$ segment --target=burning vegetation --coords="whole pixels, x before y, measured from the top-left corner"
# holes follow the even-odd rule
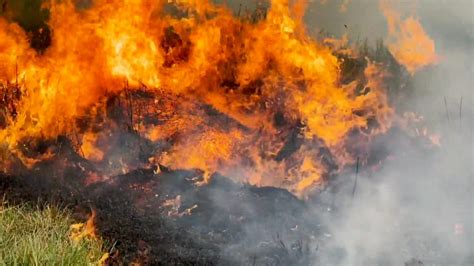
[[[17,158],[30,168],[37,159],[21,150],[24,140],[52,139],[65,135],[76,141],[78,151],[87,159],[103,162],[112,129],[121,126],[107,118],[106,107],[114,99],[127,101],[121,117],[130,129],[153,142],[166,141],[171,145],[154,155],[154,161],[175,169],[202,169],[207,177],[216,171],[254,184],[284,187],[300,195],[323,180],[330,169],[324,162],[324,156],[340,168],[355,161],[355,156],[365,156],[356,150],[348,149],[348,138],[356,138],[358,142],[369,142],[371,138],[386,131],[391,125],[393,111],[388,102],[384,86],[384,69],[373,62],[365,62],[365,70],[342,81],[340,71],[342,63],[330,49],[320,45],[305,35],[301,15],[294,17],[298,3],[293,8],[285,1],[272,1],[270,9],[261,11],[261,17],[251,20],[235,17],[228,9],[205,2],[177,2],[175,7],[188,15],[180,18],[163,12],[164,4],[159,1],[140,1],[131,5],[121,1],[104,2],[96,1],[90,9],[79,10],[70,2],[50,4],[52,44],[41,56],[30,48],[25,35],[17,25],[2,21],[2,75],[7,106],[1,133],[5,169],[11,168],[11,157]],[[129,95],[140,90],[148,96],[138,102]],[[123,166],[129,170],[137,167],[132,164]]]
[[[337,175],[359,163],[364,166],[378,166],[384,156],[374,159],[372,143],[397,128],[416,137],[439,140],[424,129],[417,130],[419,119],[407,119],[414,116],[396,109],[396,100],[403,96],[407,74],[435,62],[434,45],[414,18],[403,21],[384,4],[383,9],[389,23],[389,33],[396,37],[389,40],[388,50],[382,45],[375,50],[348,44],[347,40],[315,39],[307,35],[303,21],[305,1],[272,0],[249,15],[207,1],[97,0],[86,7],[67,1],[50,1],[43,7],[50,10],[49,26],[41,30],[51,34],[50,43],[41,49],[32,49],[32,37],[16,24],[0,17],[0,170],[5,176],[30,177],[27,183],[35,195],[42,195],[54,187],[67,202],[84,202],[98,209],[92,216],[97,222],[100,233],[112,239],[124,239],[137,244],[137,248],[128,253],[130,242],[122,250],[130,261],[167,262],[163,256],[188,261],[208,262],[220,259],[215,244],[236,241],[232,232],[253,215],[244,206],[257,205],[272,213],[285,212],[303,213],[303,199],[314,197]],[[293,250],[288,256],[288,262],[299,260],[304,248],[303,242],[287,247],[277,236],[274,243],[260,249]],[[163,233],[160,228],[169,228],[162,220],[165,216],[175,220],[178,226],[190,228],[199,223],[204,227],[183,232],[178,241],[174,233]],[[213,198],[217,186],[224,187],[228,197],[237,202],[215,204]],[[204,228],[206,218],[219,211],[224,218],[215,218],[211,231],[221,230],[219,235],[210,235],[211,228]],[[96,236],[91,219],[74,237]],[[141,232],[136,228],[127,233],[116,229],[130,227],[134,224],[144,224]],[[313,234],[313,229],[295,227],[301,232],[298,237]],[[405,46],[417,45],[407,57]],[[183,250],[169,251],[173,243],[180,246]],[[196,246],[205,247],[202,254],[196,255]],[[202,239],[196,238],[192,230],[198,231]]]

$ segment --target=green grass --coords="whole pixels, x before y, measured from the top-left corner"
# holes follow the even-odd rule
[[[66,210],[53,206],[48,206],[40,208],[26,204],[22,205],[9,206],[0,199],[0,265],[92,265],[96,264],[104,253],[101,241],[85,239],[76,243],[69,238],[70,230],[70,226],[74,223],[70,215]]]

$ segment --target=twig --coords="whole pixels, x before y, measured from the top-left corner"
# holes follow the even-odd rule
[[[15,88],[18,89],[18,63],[16,62],[15,66],[15,70],[16,80]]]
[[[130,130],[134,131],[133,115],[134,111],[133,108],[133,104],[131,92],[129,88],[129,83],[127,79],[126,82],[126,87],[125,91],[127,106],[128,104],[128,113],[130,126]]]
[[[459,113],[460,127],[462,127],[462,109],[463,97],[461,96],[460,100]]]
[[[449,123],[450,120],[449,113],[447,103],[446,97],[444,97],[444,101],[446,113],[447,119]]]
[[[82,143],[80,142],[83,142],[79,140],[79,136],[78,135],[75,127],[73,127],[73,133],[76,139],[76,141],[79,147],[79,151],[84,159],[85,157],[85,155],[82,148]]]
[[[356,166],[355,179],[353,188],[352,193],[352,199],[354,199],[355,194],[356,190],[358,177],[359,167],[359,157],[357,157]]]
[[[256,261],[257,257],[256,255],[252,255],[252,266],[255,266],[256,265]]]
[[[115,248],[118,242],[118,240],[116,240],[113,244],[111,248],[109,250],[109,254],[113,254],[111,253],[115,252]]]

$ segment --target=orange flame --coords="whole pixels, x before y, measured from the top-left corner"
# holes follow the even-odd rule
[[[78,242],[85,238],[90,238],[94,239],[97,237],[95,225],[96,211],[92,210],[91,216],[89,218],[85,223],[79,223],[71,225],[71,230],[70,237],[73,241]]]
[[[104,158],[104,154],[101,150],[97,148],[96,144],[98,136],[95,134],[89,132],[84,134],[82,140],[81,151],[86,159],[94,161],[100,161]]]
[[[409,17],[403,20],[402,19],[398,11],[392,8],[388,1],[382,0],[380,3],[380,7],[387,20],[388,26],[388,47],[390,51],[399,63],[405,66],[408,71],[413,74],[417,71],[427,66],[438,62],[439,58],[436,54],[434,41],[428,36],[418,20],[414,17]]]
[[[165,153],[156,154],[155,161],[172,168],[198,168],[209,174],[217,171],[230,176],[246,180],[253,184],[284,187],[300,195],[320,183],[328,170],[318,153],[320,147],[325,146],[341,167],[356,161],[344,148],[350,132],[358,131],[370,138],[390,128],[393,111],[389,106],[383,86],[384,73],[377,65],[369,62],[363,78],[367,93],[358,93],[359,80],[341,85],[340,61],[329,47],[319,44],[306,35],[302,21],[306,1],[299,1],[293,6],[286,0],[272,0],[270,9],[257,22],[233,16],[231,10],[207,1],[189,1],[115,0],[96,0],[91,8],[78,11],[72,1],[50,1],[51,18],[49,24],[53,33],[51,46],[41,56],[29,47],[25,33],[16,25],[0,19],[0,83],[10,84],[18,77],[23,96],[16,115],[0,133],[0,150],[26,160],[19,148],[21,142],[28,138],[54,138],[60,135],[80,135],[83,157],[95,161],[102,161],[105,155],[96,142],[102,138],[80,128],[77,121],[90,115],[93,108],[104,103],[103,99],[111,94],[144,87],[156,95],[157,116],[164,117],[166,122],[155,125],[137,125],[138,131],[152,142],[165,139],[173,139],[173,146]],[[301,137],[305,142],[298,152],[285,159],[275,159],[283,147],[290,128],[276,125],[277,115],[289,125],[302,124]],[[214,112],[225,115],[232,123],[212,120],[212,115],[201,110],[203,105],[210,106]],[[180,18],[164,11],[165,4],[173,4],[189,15]],[[413,27],[419,30],[413,21],[409,20],[402,29]],[[425,59],[428,55],[416,57],[417,64],[411,70],[421,66],[418,60]],[[401,38],[402,47],[412,44],[412,38],[407,41]],[[370,120],[376,120],[378,127],[369,127]],[[398,50],[394,50],[395,56],[402,58]]]

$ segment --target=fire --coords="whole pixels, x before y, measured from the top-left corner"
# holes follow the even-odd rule
[[[399,63],[404,65],[411,74],[427,66],[438,62],[439,58],[436,54],[434,41],[428,36],[418,20],[414,17],[409,17],[403,20],[402,19],[398,11],[393,8],[386,0],[380,2],[380,6],[387,20],[389,37],[388,38],[388,46],[390,51]]]
[[[86,159],[94,161],[100,161],[104,158],[104,153],[99,149],[98,149],[96,144],[98,136],[94,134],[90,133],[85,133],[83,136],[82,140],[82,144],[80,150],[82,154]]]
[[[21,95],[15,115],[9,116],[0,132],[0,147],[3,158],[17,158],[25,162],[30,158],[19,148],[25,140],[46,139],[67,136],[80,143],[78,155],[97,163],[108,159],[110,142],[105,144],[120,127],[117,122],[103,122],[107,114],[107,99],[115,95],[127,109],[125,116],[130,129],[153,143],[170,142],[168,149],[158,151],[150,160],[174,169],[201,169],[208,178],[216,172],[257,185],[269,185],[286,188],[300,196],[323,182],[331,170],[326,157],[333,157],[339,170],[355,162],[356,154],[348,148],[349,136],[358,135],[362,144],[389,130],[394,110],[389,106],[384,86],[384,69],[376,63],[368,61],[363,76],[348,83],[341,82],[341,61],[331,48],[306,36],[302,21],[305,0],[292,5],[286,0],[271,0],[271,7],[255,20],[235,16],[226,7],[202,1],[96,0],[89,9],[77,9],[71,1],[51,1],[48,6],[51,12],[49,24],[52,31],[52,44],[42,55],[29,48],[25,33],[15,24],[0,19],[0,84],[10,84],[6,88],[20,87]],[[415,62],[400,60],[411,71],[434,60],[430,53],[414,57]],[[153,102],[137,103],[124,96],[134,91],[143,91],[154,96]],[[402,22],[402,32],[406,28],[420,30],[415,21]],[[167,5],[173,5],[186,15],[178,16],[166,10]],[[398,39],[402,48],[419,39]],[[148,113],[159,122],[146,123],[143,113]],[[393,50],[396,58],[404,58],[397,50]],[[432,44],[423,38],[419,45]],[[123,169],[131,170],[135,166],[129,165]]]
[[[345,0],[340,4],[339,11],[343,13],[347,11],[348,7],[351,2],[351,0]]]
[[[97,238],[95,225],[96,211],[92,209],[92,213],[89,218],[85,223],[79,223],[71,225],[71,230],[70,237],[73,241],[78,242],[85,238],[93,238],[91,239]]]
[[[196,204],[180,212],[181,204],[181,196],[179,195],[174,198],[165,200],[162,204],[161,207],[170,209],[168,211],[168,216],[173,217],[181,217],[187,215],[191,215],[193,210],[197,208],[198,206]]]
[[[405,112],[403,115],[403,119],[399,121],[406,133],[413,136],[422,138],[428,141],[431,146],[436,147],[442,147],[441,138],[440,133],[430,132],[425,123],[424,117],[412,112]]]

